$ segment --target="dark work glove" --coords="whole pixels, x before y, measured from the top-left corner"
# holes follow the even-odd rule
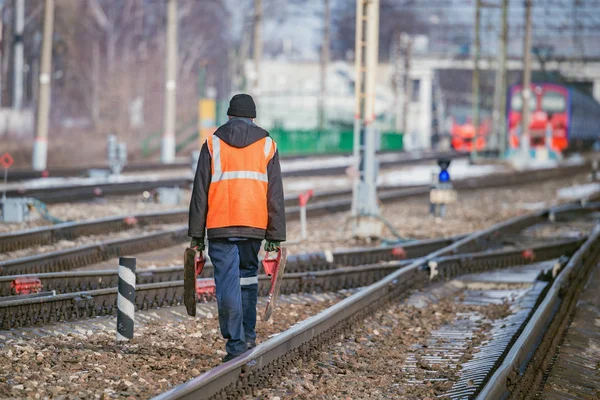
[[[264,250],[268,252],[274,252],[278,250],[279,250],[281,242],[277,241],[271,241],[267,240],[264,246]]]
[[[205,250],[205,243],[204,238],[192,238],[190,245],[190,249],[191,248],[197,247],[198,251],[200,251],[201,252]]]

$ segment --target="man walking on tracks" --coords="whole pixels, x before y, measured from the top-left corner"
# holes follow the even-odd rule
[[[266,239],[265,250],[273,252],[279,250],[281,242],[286,240],[286,229],[283,188],[277,147],[267,131],[255,125],[256,109],[252,96],[245,94],[237,94],[231,99],[228,111],[229,121],[220,127],[202,146],[195,177],[190,207],[188,236],[192,237],[191,247],[203,251],[205,247],[205,228],[208,237],[209,247],[208,253],[213,264],[221,334],[227,340],[225,361],[231,360],[255,345],[256,308],[258,289],[258,255],[262,239]]]

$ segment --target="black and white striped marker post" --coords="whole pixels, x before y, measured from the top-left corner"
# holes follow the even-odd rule
[[[120,257],[118,273],[119,278],[118,283],[117,318],[117,332],[116,336],[117,340],[129,340],[133,338],[134,330],[135,292],[136,277],[135,273],[136,265],[136,258]]]

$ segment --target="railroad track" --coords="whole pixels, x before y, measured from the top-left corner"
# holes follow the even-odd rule
[[[78,271],[72,272],[6,276],[0,278],[0,295],[7,296],[18,294],[20,285],[39,285],[38,290],[55,291],[59,295],[29,298],[25,296],[0,303],[0,327],[9,328],[104,315],[113,314],[117,295],[116,284],[118,277],[114,271]],[[315,253],[291,256],[288,262],[288,273],[282,285],[282,293],[288,293],[336,290],[366,286],[399,269],[411,264],[414,260],[462,241],[462,237],[419,241],[395,247],[345,250],[328,253]],[[596,210],[600,205],[593,203],[585,206],[575,205],[563,206],[523,217],[495,230],[493,235],[455,247],[450,257],[437,260],[440,265],[453,265],[458,269],[469,269],[473,259],[499,259],[502,266],[503,260],[528,259],[527,251],[542,257],[546,254],[569,254],[581,244],[580,240],[574,239],[548,244],[540,244],[514,235],[519,231],[549,219],[560,220],[562,216]],[[142,309],[179,304],[183,294],[182,267],[155,268],[138,271],[137,306]],[[27,258],[32,267],[42,270],[53,262],[60,267],[60,259],[42,255]],[[261,276],[259,280],[259,293],[267,294],[269,286],[269,277]],[[88,247],[77,249],[79,256],[74,262],[89,261]],[[131,239],[131,246],[145,246],[143,238]],[[104,249],[111,258],[116,251],[104,243]],[[25,267],[12,264],[5,267],[4,272]],[[212,269],[210,265],[204,270],[204,276],[211,277]],[[159,243],[160,238],[156,235],[151,244]],[[495,253],[488,252],[493,248],[502,249]],[[180,230],[179,234],[186,234]]]
[[[8,189],[6,195],[10,197],[23,196],[32,197],[49,204],[54,203],[84,201],[100,197],[134,194],[153,190],[160,187],[191,187],[192,179],[185,177],[174,178],[140,181],[127,180],[126,182],[87,184],[56,187],[45,187],[33,188],[19,187]],[[523,184],[539,179],[550,179],[567,176],[590,170],[590,163],[584,163],[579,165],[572,165],[554,168],[526,171],[513,174],[501,173],[488,175],[489,179],[499,181],[511,181],[511,176],[515,176],[513,184]],[[316,169],[301,170],[282,172],[283,177],[321,176],[343,174],[348,166],[320,167]],[[422,158],[412,158],[396,160],[382,161],[380,168],[390,168],[395,166],[408,165],[439,158],[439,154]],[[465,188],[472,187],[486,183],[480,177],[455,181]],[[427,190],[428,185],[418,186],[416,194],[420,194]],[[395,191],[390,189],[390,196],[395,196]],[[453,157],[466,157],[462,154],[457,154]],[[345,192],[341,191],[337,195]]]
[[[55,177],[73,177],[84,176],[92,169],[99,169],[108,170],[108,165],[98,165],[85,168],[77,167],[63,167],[51,168],[46,171],[35,171],[27,169],[20,169],[12,170],[8,176],[8,181],[11,182],[42,178],[46,176]],[[379,154],[385,155],[381,167],[388,167],[412,163],[420,161],[428,161],[435,160],[442,157],[448,157],[454,159],[464,158],[468,157],[468,153],[458,153],[453,151],[435,152],[422,152],[402,153],[394,152],[384,152]],[[168,164],[152,163],[129,164],[124,167],[123,173],[160,171],[182,169],[191,167],[189,161]],[[284,177],[294,177],[344,174],[346,166],[335,166],[324,168],[320,170],[311,169],[303,170],[293,170],[283,172]],[[308,158],[323,158],[337,156],[349,156],[352,154],[331,154],[319,156],[310,155],[302,156],[290,156],[280,158],[285,161],[301,160]],[[392,154],[398,155],[398,160],[393,160],[389,159]]]
[[[186,223],[188,216],[188,209],[179,209],[170,211],[140,214],[66,223],[16,232],[0,234],[0,251],[5,252],[13,251],[38,245],[55,243],[61,240],[73,240],[83,236],[108,234],[112,232],[153,225],[179,223]],[[123,247],[123,252],[113,253],[117,256],[130,254],[135,248],[129,239],[98,245],[85,249],[73,249],[47,254],[48,262],[39,264],[37,259],[25,260],[15,260],[8,262],[0,262],[0,275],[23,273],[28,273],[25,269],[17,270],[14,265],[47,265],[40,269],[35,269],[30,272],[53,272],[77,267],[69,265],[69,254],[72,254],[73,259],[90,257],[99,252],[106,254],[93,258],[102,261],[110,254],[103,249]],[[557,179],[584,171],[586,165],[528,171],[512,174],[497,174],[454,181],[454,186],[460,190],[478,189],[526,184],[530,182]],[[351,190],[339,190],[316,193],[314,201],[307,206],[307,213],[312,217],[350,209],[351,205]],[[401,188],[388,187],[380,190],[379,197],[382,202],[389,202],[413,197],[426,196],[429,192],[429,186],[417,186],[419,187]],[[296,205],[297,196],[287,196],[286,201],[286,217],[297,218],[301,209]],[[164,247],[173,244],[173,240],[185,240],[184,234],[180,231],[175,234],[164,232]],[[82,266],[81,261],[72,265]],[[58,261],[51,261],[51,257],[56,257]],[[153,248],[158,248],[160,244],[156,243]],[[133,241],[139,244],[143,239]]]
[[[464,396],[459,398],[504,398],[503,394],[512,392],[514,398],[519,398],[520,389],[514,386],[515,381],[536,382],[525,375],[521,378],[516,373],[527,359],[527,355],[535,348],[540,358],[548,358],[543,339],[539,347],[539,336],[553,338],[553,321],[562,321],[561,311],[555,312],[557,305],[573,306],[579,286],[589,269],[597,264],[600,258],[600,225],[596,227],[586,239],[569,250],[563,247],[565,243],[548,243],[547,247],[524,251],[520,249],[489,251],[461,256],[470,260],[466,263],[459,263],[460,257],[452,254],[476,248],[489,248],[501,235],[530,227],[543,221],[582,211],[584,207],[568,205],[518,217],[459,239],[447,246],[401,265],[382,279],[315,316],[272,338],[241,356],[156,397],[156,399],[238,398],[244,395],[252,395],[254,390],[262,387],[271,379],[280,375],[298,359],[308,360],[313,354],[355,327],[358,323],[395,299],[406,296],[409,291],[464,274],[504,268],[535,261],[556,260],[544,274],[544,278],[550,282],[540,295],[542,299],[529,315],[522,319],[521,327],[511,330],[504,339],[506,351],[495,350],[496,361],[485,360],[489,369],[472,381],[471,387],[461,389]],[[558,259],[567,256],[569,261]],[[539,373],[533,365],[532,372]]]

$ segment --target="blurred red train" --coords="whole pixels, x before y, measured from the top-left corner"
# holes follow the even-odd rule
[[[531,112],[530,117],[530,144],[532,148],[545,146],[547,133],[551,141],[550,146],[553,150],[563,152],[567,149],[584,148],[590,146],[600,139],[600,104],[590,96],[584,94],[573,88],[563,85],[548,83],[532,83],[531,88],[531,94],[529,108]],[[523,104],[522,85],[513,85],[509,88],[507,124],[509,133],[509,143],[511,148],[519,148]]]
[[[486,118],[480,123],[477,137],[475,140],[475,131],[471,117],[461,118],[452,116],[451,137],[451,144],[454,149],[458,151],[463,151],[470,152],[475,145],[476,150],[481,151],[485,149],[487,139],[490,129],[490,121]]]

